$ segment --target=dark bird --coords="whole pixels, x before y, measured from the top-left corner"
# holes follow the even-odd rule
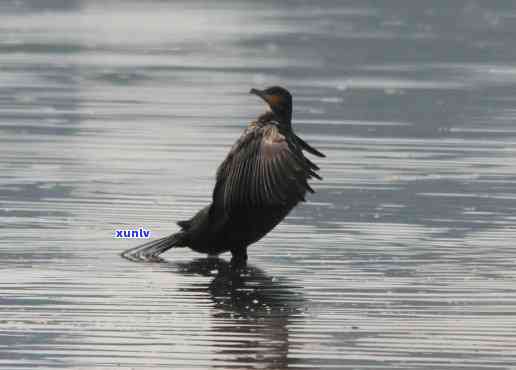
[[[182,229],[176,233],[125,251],[121,256],[133,260],[155,260],[162,253],[173,247],[188,247],[197,252],[215,255],[228,251],[232,253],[231,263],[235,266],[245,266],[247,259],[247,247],[262,238],[287,216],[290,211],[300,202],[305,200],[306,192],[315,193],[307,181],[312,178],[322,179],[316,172],[320,168],[305,156],[303,151],[324,158],[322,153],[312,147],[294,133],[292,129],[292,96],[285,88],[274,86],[263,90],[251,89],[250,93],[257,95],[267,103],[268,109],[247,127],[231,149],[217,171],[211,204],[202,209],[192,219],[176,222]]]

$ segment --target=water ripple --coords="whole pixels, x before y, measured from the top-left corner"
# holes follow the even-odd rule
[[[422,6],[401,0],[389,4],[337,3],[319,4],[208,2],[194,3],[83,2],[23,1],[0,3],[0,166],[3,172],[0,181],[0,369],[58,368],[319,369],[511,369],[516,361],[515,274],[515,152],[514,6],[459,2]],[[249,249],[251,266],[239,274],[230,269],[227,255],[208,259],[185,249],[170,250],[161,263],[131,263],[118,257],[121,251],[144,241],[114,239],[116,229],[145,227],[157,238],[178,229],[174,221],[187,218],[209,202],[216,168],[246,123],[263,110],[263,104],[247,93],[251,87],[284,84],[294,93],[294,123],[297,133],[328,156],[318,161],[324,181],[313,184],[316,191],[267,237]]]

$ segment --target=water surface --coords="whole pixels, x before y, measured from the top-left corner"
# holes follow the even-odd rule
[[[436,1],[429,5],[409,1],[289,2],[113,2],[49,1],[4,1],[0,9],[0,369],[48,368],[317,369],[513,369],[516,363],[516,254],[515,250],[516,118],[516,9],[510,2]],[[250,268],[241,275],[229,270],[229,254],[213,260],[183,249],[169,252],[164,263],[142,264],[122,260],[118,253],[140,241],[113,239],[114,229],[146,227],[155,238],[176,230],[175,221],[186,218],[209,202],[215,170],[245,125],[263,110],[263,104],[247,90],[275,84],[287,86],[294,95],[294,124],[298,134],[328,155],[319,162],[325,181],[312,184],[317,191],[276,229],[249,250]]]

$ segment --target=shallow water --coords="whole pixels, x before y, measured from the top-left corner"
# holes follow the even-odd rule
[[[516,8],[509,2],[435,1],[425,6],[410,1],[366,2],[246,2],[111,2],[46,0],[1,2],[0,12],[0,369],[48,368],[327,369],[513,369],[516,364],[516,252],[514,248],[516,197],[516,105]],[[183,249],[168,252],[163,263],[132,263],[118,257],[121,251],[144,241],[114,239],[115,229],[145,227],[157,238],[176,230],[175,220],[187,218],[209,201],[216,168],[246,123],[262,111],[264,106],[246,91],[273,84],[286,85],[294,95],[296,132],[328,156],[319,162],[325,181],[312,184],[317,191],[268,236],[249,249],[251,267],[243,275],[230,272],[227,254],[213,260]]]

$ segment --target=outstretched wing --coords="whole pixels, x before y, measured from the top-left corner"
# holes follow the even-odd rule
[[[305,158],[293,134],[291,140],[288,134],[284,135],[274,124],[260,126],[252,126],[247,129],[233,147],[227,157],[218,169],[215,189],[213,195],[213,201],[215,205],[223,207],[224,211],[229,214],[232,210],[244,207],[258,207],[289,204],[303,201],[306,191],[314,192],[306,181],[313,177],[321,178],[313,171],[319,169],[312,162]]]

